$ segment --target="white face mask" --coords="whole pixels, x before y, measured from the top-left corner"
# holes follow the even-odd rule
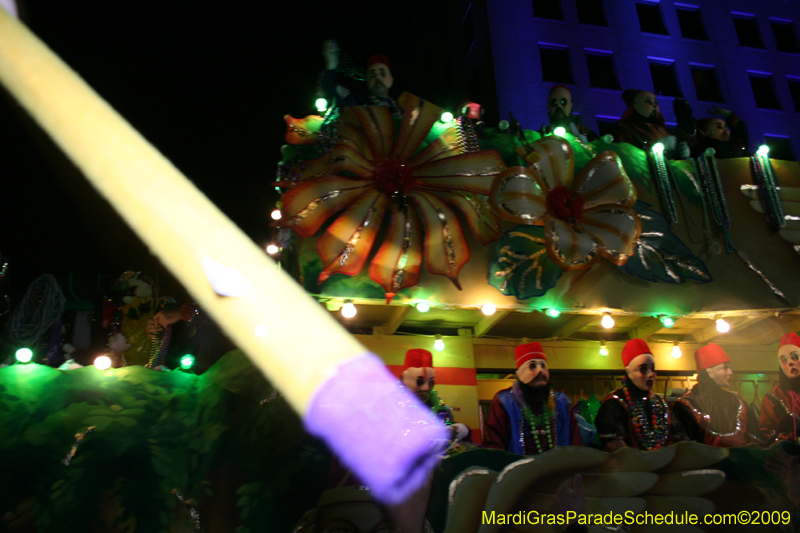
[[[535,387],[541,387],[546,386],[549,382],[549,372],[546,361],[541,359],[532,359],[532,360],[525,362],[516,372],[518,379],[523,383]]]
[[[626,368],[627,375],[633,384],[638,388],[645,391],[651,391],[655,383],[656,377],[654,357],[650,354],[641,354],[633,359]]]
[[[787,344],[779,348],[778,356],[781,369],[788,378],[795,378],[800,377],[800,347],[791,344]]]
[[[403,385],[411,392],[417,396],[423,402],[427,400],[435,385],[435,369],[430,367],[409,367],[403,373],[401,377]]]

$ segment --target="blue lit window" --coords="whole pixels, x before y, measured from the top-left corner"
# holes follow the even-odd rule
[[[750,81],[757,107],[767,109],[781,110],[782,108],[775,90],[772,74],[768,73],[752,71],[747,71]]]
[[[636,2],[637,15],[639,19],[641,31],[654,34],[669,35],[664,23],[660,3],[644,2]]]
[[[674,66],[674,61],[660,58],[652,58],[648,57],[650,70],[654,89],[653,94],[677,97],[683,96]]]
[[[763,49],[765,48],[755,15],[743,13],[733,12],[732,15],[735,28],[738,38],[740,46]]]

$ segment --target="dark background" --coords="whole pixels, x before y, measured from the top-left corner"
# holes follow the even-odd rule
[[[269,215],[279,197],[272,186],[285,130],[283,114],[301,117],[314,113],[316,79],[322,67],[321,42],[333,37],[359,67],[375,52],[389,56],[395,81],[392,97],[408,90],[452,111],[462,98],[482,99],[490,114],[495,110],[492,73],[467,65],[465,59],[473,42],[476,10],[470,3],[450,0],[396,4],[331,2],[325,7],[316,2],[250,2],[202,3],[182,0],[155,3],[79,0],[19,2],[21,20],[96,90],[261,247],[273,239]],[[18,301],[33,278],[52,272],[63,284],[67,298],[92,298],[124,270],[143,271],[159,281],[163,292],[184,299],[189,297],[71,164],[5,92],[0,92],[0,180],[3,200],[0,206],[0,252],[10,265],[1,291]],[[363,85],[353,81],[350,88],[363,90]]]

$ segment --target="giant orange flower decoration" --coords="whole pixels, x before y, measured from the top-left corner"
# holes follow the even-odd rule
[[[618,265],[624,264],[632,253],[641,229],[641,221],[632,207],[637,201],[636,190],[616,153],[608,150],[596,156],[575,177],[573,152],[569,142],[557,136],[549,136],[532,144],[533,151],[527,158],[531,168],[519,167],[508,168],[496,177],[489,201],[503,219],[522,224],[544,226],[546,246],[549,256],[564,270],[587,269],[604,257]]]
[[[384,288],[388,302],[399,290],[418,284],[423,257],[430,273],[448,277],[460,288],[458,274],[471,255],[454,208],[460,210],[479,241],[485,245],[501,236],[500,219],[488,206],[487,199],[495,175],[506,167],[500,154],[493,150],[462,154],[456,146],[452,128],[420,150],[433,125],[439,120],[443,109],[405,92],[398,101],[405,111],[397,134],[389,108],[382,106],[349,107],[342,110],[336,132],[337,143],[330,153],[320,158],[302,163],[295,174],[297,181],[280,181],[279,186],[292,187],[283,196],[282,219],[277,225],[291,228],[302,237],[312,237],[330,217],[340,213],[318,240],[317,250],[325,266],[317,281],[321,283],[334,273],[354,275],[361,271],[373,248],[380,228],[388,212],[389,228],[369,267],[370,277]]]

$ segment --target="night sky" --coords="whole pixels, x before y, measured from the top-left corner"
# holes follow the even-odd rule
[[[465,50],[456,1],[404,3],[402,11],[384,3],[344,9],[338,1],[323,9],[315,2],[244,2],[212,3],[177,1],[140,3],[77,0],[20,3],[21,19],[190,179],[260,246],[270,241],[269,214],[278,198],[271,186],[283,141],[285,113],[299,118],[312,113],[317,74],[322,67],[321,42],[334,37],[359,66],[373,53],[388,54],[396,81],[391,94],[397,97],[404,89],[450,108],[468,95],[467,82],[457,74]],[[0,95],[0,172],[3,194],[0,210],[0,251],[11,265],[5,291],[15,296],[23,294],[31,280],[48,271],[63,281],[72,272],[77,293],[94,290],[98,274],[114,277],[125,270],[141,270],[159,279],[165,291],[180,297],[180,288],[141,243],[5,92]]]

